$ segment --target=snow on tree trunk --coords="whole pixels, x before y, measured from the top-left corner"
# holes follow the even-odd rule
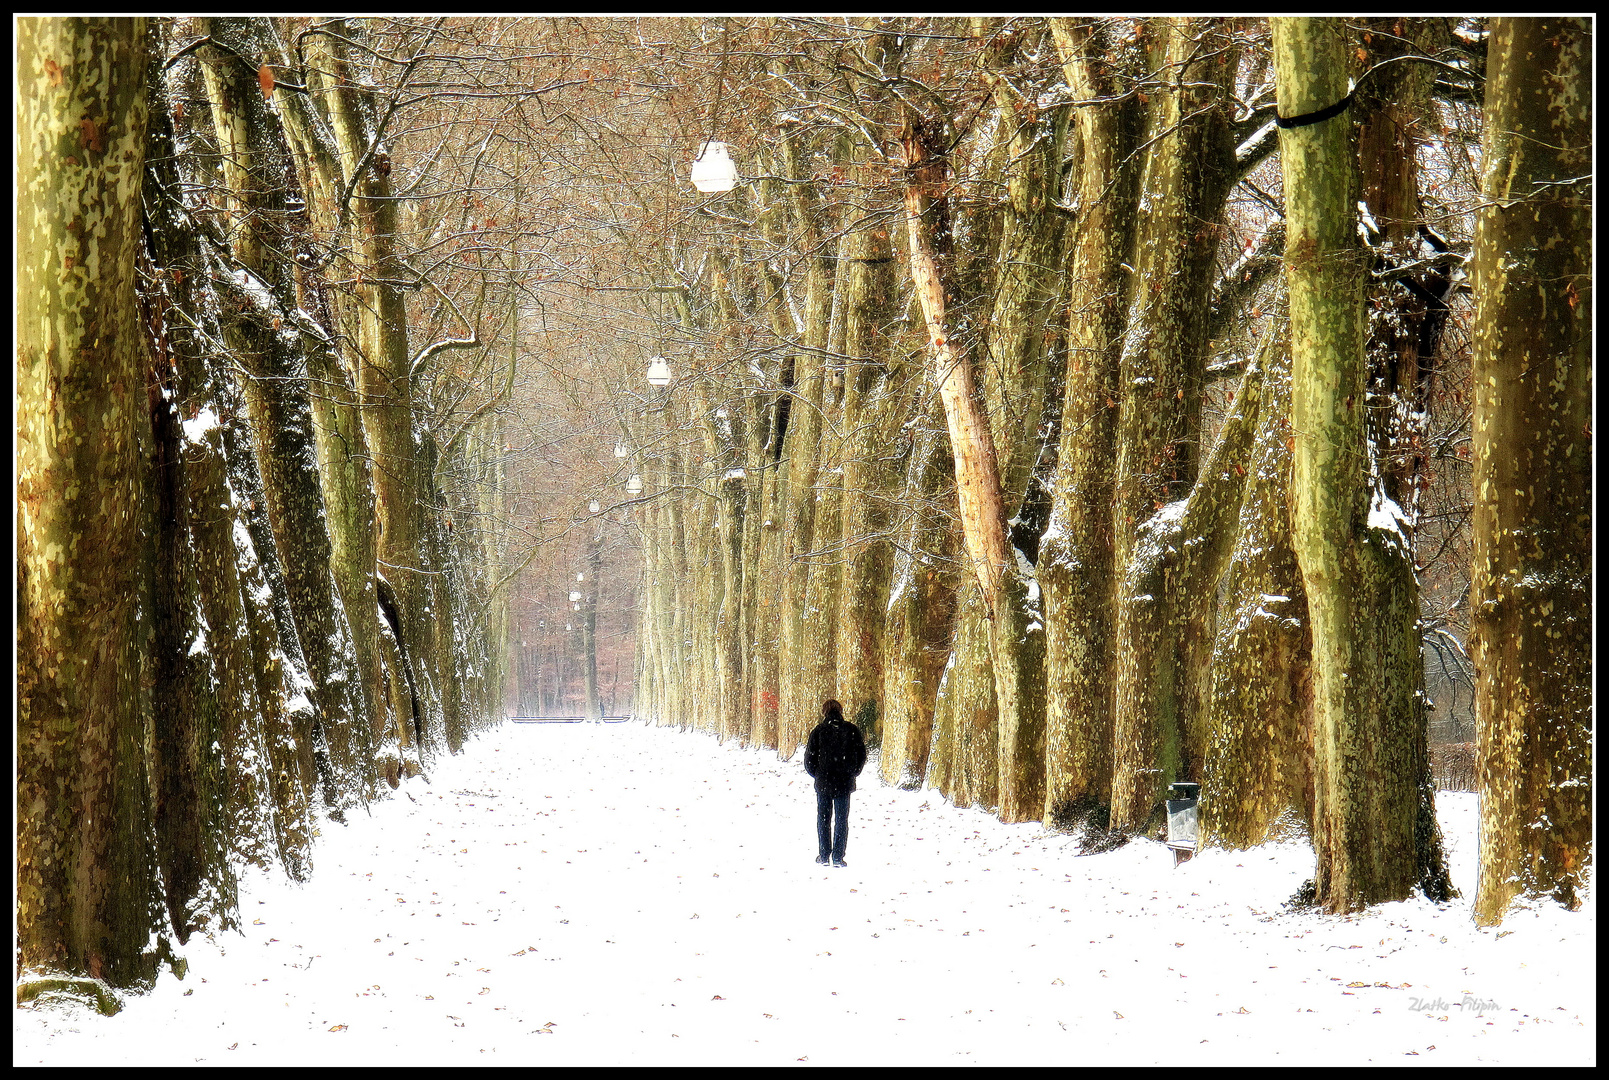
[[[1139,830],[1161,822],[1161,805],[1171,781],[1199,777],[1188,735],[1198,703],[1188,683],[1197,673],[1189,664],[1192,643],[1210,632],[1205,627],[1232,544],[1250,448],[1260,408],[1262,371],[1272,344],[1265,343],[1257,366],[1247,372],[1217,442],[1188,496],[1151,516],[1141,528],[1120,584],[1116,644],[1116,694],[1111,822],[1112,829]]]
[[[1213,648],[1201,810],[1202,833],[1209,842],[1229,848],[1252,848],[1273,838],[1271,831],[1288,812],[1306,821],[1310,815],[1311,763],[1309,720],[1311,693],[1307,604],[1291,542],[1289,509],[1291,494],[1290,355],[1288,323],[1283,310],[1273,313],[1266,328],[1262,398],[1239,515],[1238,535],[1227,572],[1228,587]]]
[[[842,551],[833,557],[843,560],[836,612],[835,696],[843,705],[846,718],[860,727],[869,744],[880,745],[885,709],[882,705],[887,597],[894,552],[886,534],[896,490],[904,479],[888,461],[888,448],[896,443],[904,413],[912,406],[907,384],[920,382],[904,364],[897,367],[886,355],[889,343],[882,331],[889,317],[894,286],[891,243],[887,227],[862,229],[852,235],[848,255],[844,355],[841,461],[843,500],[841,508]]]
[[[814,547],[818,514],[817,493],[827,375],[823,359],[830,332],[838,250],[844,242],[826,239],[825,211],[813,185],[797,183],[789,185],[795,243],[811,254],[805,258],[800,351],[793,359],[795,404],[791,410],[782,455],[787,464],[779,568],[785,583],[780,599],[778,753],[785,759],[791,758],[820,714],[821,705],[804,669],[814,659],[807,653],[806,602],[811,566],[806,556]],[[780,139],[785,176],[804,177],[809,170],[791,134]]]
[[[410,684],[422,710],[427,742],[432,728],[444,735],[442,660],[432,619],[447,617],[433,598],[423,507],[420,496],[433,486],[427,471],[422,477],[415,431],[414,377],[404,290],[398,285],[413,276],[397,253],[400,215],[387,168],[376,165],[373,93],[352,75],[348,42],[322,33],[308,38],[309,79],[320,91],[340,160],[342,177],[351,190],[351,211],[361,272],[354,288],[354,305],[358,313],[358,372],[356,384],[366,444],[371,454],[378,570],[394,587],[404,657],[411,667]],[[331,26],[337,34],[348,28],[337,22]]]
[[[230,207],[234,265],[224,268],[219,287],[229,316],[224,323],[226,338],[250,375],[243,383],[270,526],[281,558],[293,618],[312,682],[311,742],[325,805],[337,813],[363,792],[369,761],[357,752],[367,733],[349,628],[333,574],[332,554],[315,449],[303,336],[316,332],[299,324],[290,263],[279,255],[287,246],[288,195],[295,178],[282,130],[267,108],[257,84],[257,73],[241,58],[250,46],[237,20],[217,20],[210,26],[214,37],[233,51],[211,45],[202,51],[209,99],[220,144],[227,203]]]

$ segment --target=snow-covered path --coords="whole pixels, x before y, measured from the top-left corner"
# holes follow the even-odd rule
[[[756,1064],[1435,1063],[1592,1063],[1595,1059],[1595,910],[1519,913],[1498,933],[1472,927],[1466,899],[1440,909],[1422,900],[1383,906],[1351,920],[1281,910],[1311,869],[1311,852],[1296,844],[1243,853],[1210,851],[1176,870],[1161,845],[1142,841],[1105,855],[1077,858],[1068,838],[948,806],[935,794],[882,787],[870,762],[852,805],[847,869],[815,865],[814,796],[799,764],[694,734],[630,725],[501,725],[347,827],[326,825],[307,886],[258,875],[243,883],[246,935],[189,945],[190,976],[162,982],[111,1019],[52,1004],[15,1011],[17,1064]],[[1475,798],[1443,795],[1441,814],[1459,887],[1473,893]]]

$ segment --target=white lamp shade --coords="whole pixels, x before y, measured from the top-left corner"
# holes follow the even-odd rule
[[[598,500],[590,500],[588,508],[590,513],[597,514],[600,510],[600,504]]]
[[[569,596],[570,601],[574,603],[579,601],[581,597],[580,593],[576,591],[572,591]]]
[[[625,489],[628,494],[635,495],[639,494],[643,488],[642,482],[639,476],[634,474],[630,478],[627,483]]]
[[[656,356],[651,358],[647,374],[647,381],[653,386],[665,386],[671,381],[671,374],[668,363],[664,357]]]
[[[623,443],[617,443],[614,452],[615,457],[619,459],[623,459],[627,457],[629,453],[628,447]]]
[[[737,179],[736,168],[725,143],[712,141],[705,144],[698,159],[691,166],[691,181],[698,191],[706,193],[728,192],[735,186]]]

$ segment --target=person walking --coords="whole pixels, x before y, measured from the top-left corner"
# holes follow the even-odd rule
[[[843,719],[841,703],[829,698],[823,704],[823,718],[809,734],[804,759],[805,771],[814,778],[818,804],[817,823],[819,853],[816,863],[846,867],[847,821],[850,793],[856,790],[856,778],[863,768],[866,760],[866,747],[859,728]]]

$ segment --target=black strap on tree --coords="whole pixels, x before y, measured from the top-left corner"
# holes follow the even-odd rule
[[[1280,129],[1289,129],[1318,123],[1338,115],[1345,111],[1352,102],[1355,94],[1355,90],[1333,105],[1310,113],[1288,118],[1279,116],[1276,111],[1275,122]]]

